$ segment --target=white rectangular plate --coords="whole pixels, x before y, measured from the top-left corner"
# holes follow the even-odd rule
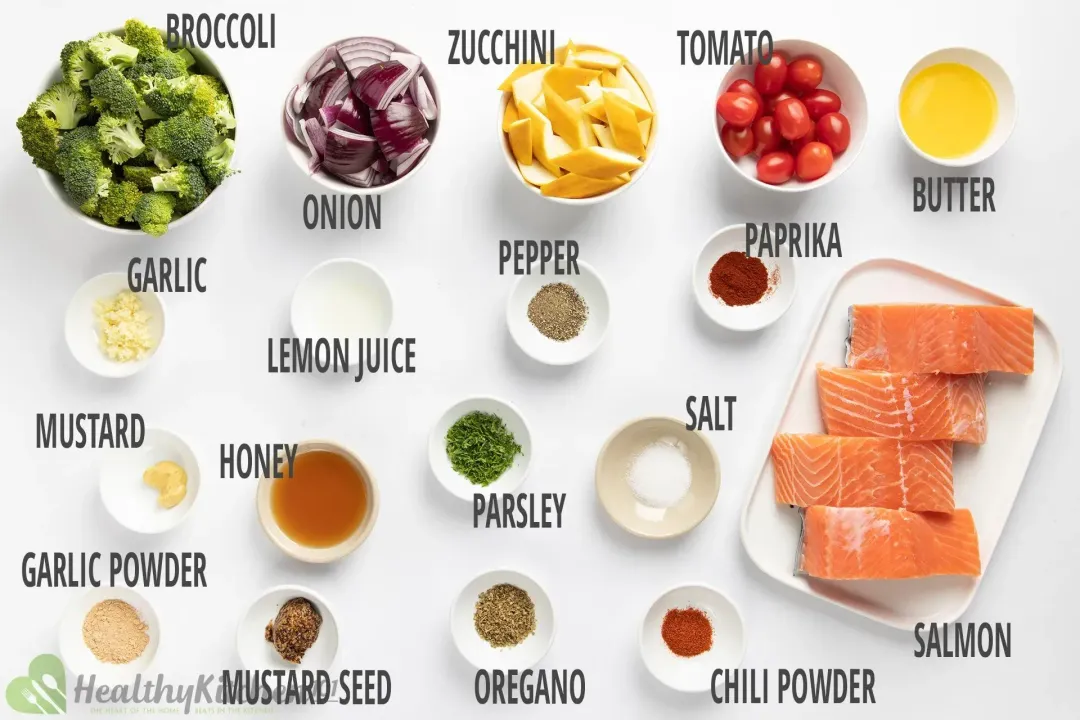
[[[1061,352],[1053,333],[1036,312],[1035,325],[1035,372],[1030,376],[991,373],[987,389],[988,441],[982,446],[956,443],[954,454],[954,482],[957,507],[971,509],[977,530],[984,574],[1021,485],[1058,387],[1062,370]],[[941,577],[913,580],[827,581],[793,575],[801,526],[797,510],[775,503],[773,467],[768,454],[771,436],[764,447],[762,468],[743,509],[740,535],[750,557],[765,573],[788,586],[886,624],[910,630],[916,622],[952,622],[968,608],[979,585],[979,578]],[[841,277],[828,296],[796,375],[776,433],[824,433],[816,389],[816,363],[844,366],[850,304],[902,303],[1015,304],[996,295],[919,266],[899,260],[879,259],[858,264]]]

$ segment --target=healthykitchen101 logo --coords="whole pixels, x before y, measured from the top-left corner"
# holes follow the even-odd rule
[[[29,665],[27,675],[14,678],[7,686],[6,699],[9,706],[18,713],[37,714],[66,714],[66,675],[64,666],[57,656],[50,654],[38,655]]]

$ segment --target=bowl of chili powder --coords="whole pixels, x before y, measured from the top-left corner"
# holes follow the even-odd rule
[[[742,617],[736,605],[720,591],[705,585],[685,585],[670,589],[659,597],[647,612],[640,631],[640,648],[645,665],[660,682],[676,690],[684,692],[709,692],[714,670],[734,669],[740,665],[745,652],[745,637]]]
[[[780,254],[776,257],[758,257],[754,252],[746,253],[746,224],[737,224],[718,230],[703,246],[694,264],[692,276],[693,292],[699,306],[707,317],[720,326],[737,331],[756,331],[774,323],[791,307],[796,287],[795,264],[788,254]]]

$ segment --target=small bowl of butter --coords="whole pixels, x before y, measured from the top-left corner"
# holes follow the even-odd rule
[[[184,520],[194,503],[200,487],[200,472],[194,453],[185,441],[173,433],[160,429],[148,428],[143,436],[139,447],[109,450],[104,456],[100,471],[100,492],[105,507],[117,522],[132,531],[144,534],[156,534],[172,529]]]

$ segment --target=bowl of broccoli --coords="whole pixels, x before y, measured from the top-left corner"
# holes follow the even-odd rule
[[[123,28],[67,43],[61,51],[59,67],[50,75],[44,89],[16,122],[24,148],[50,191],[83,220],[112,232],[158,236],[184,222],[206,203],[225,179],[237,171],[230,167],[235,147],[236,124],[232,100],[216,66],[200,48],[168,49],[163,32],[132,18]]]

